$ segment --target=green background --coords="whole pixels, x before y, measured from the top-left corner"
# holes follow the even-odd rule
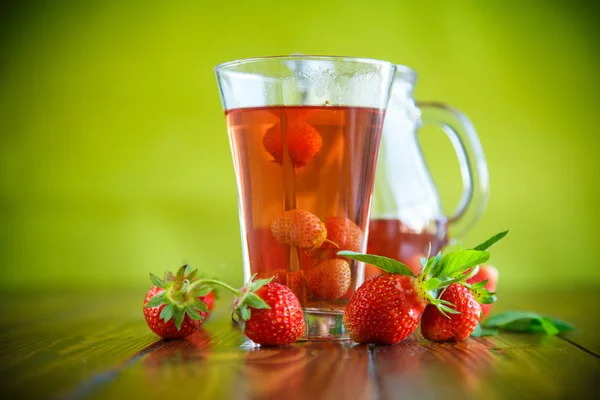
[[[4,2],[0,12],[0,285],[3,290],[73,288],[148,288],[148,271],[159,273],[187,261],[209,274],[240,283],[242,272],[235,183],[226,129],[213,71],[215,64],[239,58],[292,53],[347,55],[384,59],[411,66],[420,73],[416,98],[448,102],[467,113],[477,128],[490,166],[491,194],[488,210],[464,242],[469,245],[508,227],[512,235],[494,250],[493,261],[501,271],[501,288],[599,286],[600,276],[594,255],[599,239],[599,137],[596,123],[600,87],[599,10],[592,1],[312,1],[228,1],[224,2],[42,1]],[[440,132],[431,129],[424,138],[426,154],[448,212],[460,196],[459,170],[450,145]]]

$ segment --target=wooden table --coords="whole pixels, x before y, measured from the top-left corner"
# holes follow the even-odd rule
[[[496,309],[525,309],[548,313],[576,324],[580,329],[563,337],[517,334],[502,334],[496,337],[473,339],[457,344],[438,344],[425,341],[418,335],[397,346],[375,346],[355,345],[350,342],[325,342],[303,343],[281,348],[249,348],[242,346],[243,338],[239,330],[232,326],[227,309],[230,298],[219,299],[220,306],[197,334],[180,341],[159,341],[146,327],[141,310],[142,291],[99,295],[27,293],[2,296],[1,351],[2,398],[111,398],[140,399],[153,398],[222,399],[425,399],[508,398],[515,399],[542,398],[600,398],[600,341],[597,333],[600,320],[595,291],[581,291],[576,294],[562,292],[504,295]]]

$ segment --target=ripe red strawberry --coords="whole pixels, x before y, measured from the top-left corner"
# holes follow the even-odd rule
[[[351,281],[351,271],[349,263],[345,260],[341,259],[331,259],[320,262],[316,267],[305,272],[305,278],[308,290],[314,296],[323,300],[334,300],[344,296],[350,287]]]
[[[288,120],[285,134],[286,138],[287,150],[293,166],[297,168],[304,166],[319,152],[322,146],[322,138],[315,128],[303,121],[299,120]],[[263,146],[273,157],[280,165],[283,160],[283,151],[284,149],[282,135],[282,124],[278,123],[267,130],[263,138]]]
[[[441,295],[441,300],[445,301],[453,305],[453,307],[459,314],[444,315],[434,306],[428,305],[422,316],[421,323],[421,332],[424,338],[433,341],[462,341],[469,337],[474,330],[480,319],[481,309],[480,304],[477,302],[470,289],[458,283],[454,283],[446,288]]]
[[[327,231],[322,221],[315,215],[308,211],[300,209],[296,209],[286,211],[276,216],[273,220],[271,226],[271,230],[276,240],[283,244],[300,248],[317,248],[322,244],[327,235]]]
[[[495,292],[497,286],[499,275],[498,270],[494,267],[490,265],[481,265],[478,273],[472,277],[467,280],[467,283],[472,284],[483,281],[487,281],[484,287],[486,289],[490,292]],[[482,320],[486,318],[489,314],[493,305],[494,304],[481,304]]]
[[[163,280],[151,274],[151,279],[154,284],[145,297],[143,309],[147,324],[152,331],[162,338],[168,339],[183,338],[195,332],[207,317],[214,302],[214,296],[212,292],[212,287],[205,285],[192,286],[193,283],[198,281],[195,271],[185,276],[186,266],[182,266],[175,277],[169,271]]]
[[[364,244],[364,232],[350,219],[343,217],[328,217],[325,222],[325,226],[327,230],[327,240],[334,243],[338,246],[338,250],[346,250],[360,252]]]
[[[422,313],[428,303],[426,292],[420,288],[418,279],[414,277],[392,273],[383,273],[364,282],[353,295],[343,317],[343,322],[352,340],[358,343],[395,344],[409,337],[417,327]]]
[[[245,321],[245,335],[255,343],[265,346],[275,346],[291,344],[298,340],[304,334],[306,327],[303,313],[299,300],[289,288],[283,285],[275,283],[269,283],[265,284],[260,281],[250,282],[248,288],[252,289],[253,284],[262,286],[255,291],[255,297],[261,299],[264,304],[255,303],[255,300],[248,301],[244,296],[247,292],[242,288],[241,295],[234,303],[238,317]]]

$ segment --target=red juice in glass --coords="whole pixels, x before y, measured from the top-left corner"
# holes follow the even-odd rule
[[[343,312],[350,297],[364,277],[364,265],[337,256],[338,250],[366,251],[366,235],[374,181],[375,166],[378,154],[384,115],[396,66],[388,62],[361,58],[303,55],[299,56],[280,56],[238,60],[219,65],[215,68],[222,104],[225,111],[237,182],[244,275],[246,282],[255,274],[260,278],[273,277],[274,281],[287,285],[298,296],[303,308],[306,325],[305,338],[329,340],[349,339],[343,323]]]
[[[248,257],[246,276],[257,273],[260,278],[274,277],[274,281],[288,285],[297,295],[305,309],[317,309],[322,311],[342,312],[362,277],[356,262],[349,260],[334,261],[338,250],[366,251],[365,231],[367,225],[375,166],[384,112],[370,108],[335,106],[272,106],[254,108],[232,109],[226,112],[229,133],[236,172],[245,233],[242,238]],[[325,240],[316,247],[297,246],[279,240],[272,228],[273,221],[286,210],[297,210],[325,228]]]

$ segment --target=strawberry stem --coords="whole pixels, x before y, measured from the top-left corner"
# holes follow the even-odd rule
[[[222,287],[226,289],[234,294],[238,296],[242,295],[242,292],[223,282],[217,280],[211,279],[199,279],[190,285],[189,288],[190,291],[194,288],[203,284],[210,284]]]

